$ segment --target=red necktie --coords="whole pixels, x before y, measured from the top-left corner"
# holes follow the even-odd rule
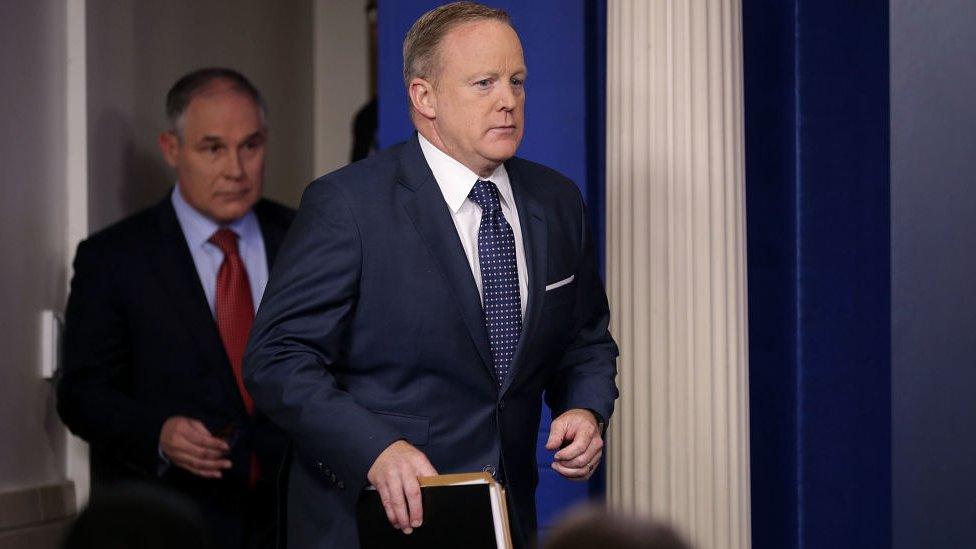
[[[217,326],[242,399],[248,414],[253,415],[253,401],[243,382],[242,363],[250,328],[253,322],[254,310],[250,284],[244,264],[239,254],[236,234],[228,228],[221,228],[208,239],[224,253],[224,259],[217,274],[215,312]],[[249,484],[253,489],[260,475],[260,469],[256,456],[252,452],[249,471]]]
[[[209,241],[218,247],[224,254],[224,259],[219,269],[216,281],[216,298],[215,309],[217,326],[245,407],[249,414],[253,413],[253,402],[243,383],[242,362],[249,331],[253,322],[254,310],[250,285],[244,264],[239,254],[236,234],[228,228],[221,228],[212,235]]]

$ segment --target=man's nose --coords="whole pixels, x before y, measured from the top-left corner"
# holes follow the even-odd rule
[[[499,91],[498,108],[501,110],[511,111],[515,106],[517,101],[516,96],[516,91],[513,85],[504,85],[498,87]]]
[[[236,180],[242,178],[244,174],[243,159],[239,150],[231,148],[227,157],[224,170],[224,174],[227,178]]]

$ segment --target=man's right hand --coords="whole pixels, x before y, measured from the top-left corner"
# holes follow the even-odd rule
[[[182,416],[172,416],[164,422],[160,435],[160,449],[172,464],[204,478],[221,478],[223,470],[232,468],[232,462],[225,457],[230,448],[224,440],[214,437],[200,421]]]
[[[405,441],[398,440],[386,448],[377,458],[367,474],[367,479],[378,491],[388,519],[395,528],[402,530],[404,534],[409,534],[423,523],[423,513],[420,487],[418,477],[423,476],[435,476],[437,472],[423,453]]]

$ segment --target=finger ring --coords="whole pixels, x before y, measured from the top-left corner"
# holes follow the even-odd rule
[[[590,471],[594,470],[593,469],[593,465],[592,463],[588,463],[587,465],[587,469]]]

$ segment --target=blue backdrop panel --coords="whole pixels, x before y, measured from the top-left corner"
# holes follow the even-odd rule
[[[887,547],[891,544],[889,162],[888,141],[888,13],[886,1],[744,0],[744,27],[750,350],[750,384],[754,547],[761,548],[816,547]]]
[[[763,2],[745,0],[743,4],[748,273],[750,406],[753,542],[757,549],[798,547],[799,506],[797,484],[798,479],[797,298],[797,228],[796,143],[794,7],[792,2],[774,0]]]
[[[508,11],[521,38],[528,72],[526,83],[526,130],[518,155],[548,165],[574,180],[583,193],[602,254],[603,244],[603,160],[604,140],[603,133],[605,0],[539,0],[532,2],[505,0],[489,2],[492,6]],[[412,136],[413,128],[408,116],[406,94],[402,78],[402,41],[413,22],[424,12],[444,2],[429,0],[380,1],[378,22],[379,44],[379,143],[382,148]],[[591,491],[602,495],[602,473],[589,485],[564,481],[549,468],[552,453],[544,449],[549,419],[546,410],[539,438],[540,483],[537,498],[540,528],[546,528],[557,514],[574,503],[588,498]]]

